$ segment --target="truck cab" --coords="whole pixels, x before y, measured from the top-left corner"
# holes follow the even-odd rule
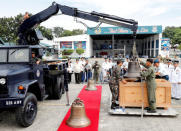
[[[67,64],[66,62],[52,63],[42,62],[41,58],[43,54],[43,50],[40,46],[36,45],[31,46],[29,45],[19,45],[17,46],[1,46],[0,49],[0,107],[1,110],[5,109],[14,108],[16,111],[16,119],[19,124],[26,127],[31,125],[36,117],[37,111],[37,100],[43,100],[48,97],[54,99],[60,99],[62,94],[62,90],[64,89],[64,71],[66,68]],[[40,62],[37,64],[38,59]],[[31,55],[35,53],[35,56]]]

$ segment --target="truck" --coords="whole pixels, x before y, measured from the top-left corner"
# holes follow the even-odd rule
[[[76,8],[70,7],[53,2],[51,6],[44,10],[34,15],[23,21],[18,30],[18,35],[19,39],[18,41],[18,45],[12,46],[0,46],[0,106],[0,110],[15,109],[15,114],[17,123],[22,126],[25,127],[32,125],[37,115],[37,111],[38,109],[37,104],[37,100],[42,101],[48,97],[52,99],[60,99],[64,88],[64,77],[66,74],[67,62],[62,60],[57,60],[52,62],[42,61],[41,60],[43,53],[43,48],[39,44],[41,37],[41,33],[35,29],[37,25],[46,20],[52,16],[56,15],[60,10],[62,14],[72,16],[76,18],[74,19],[80,18],[96,22],[99,22],[99,26],[103,23],[129,28],[133,31],[133,37],[135,41],[136,36],[136,32],[138,24],[137,22],[131,19],[126,19],[116,16],[100,13],[94,11],[90,13],[88,12],[81,11]]]

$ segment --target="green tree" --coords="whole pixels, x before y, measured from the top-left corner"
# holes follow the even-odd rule
[[[45,26],[39,26],[38,28],[41,32],[43,36],[49,40],[52,40],[53,38],[53,33],[52,29],[44,27]]]
[[[74,29],[72,32],[73,35],[77,35],[84,34],[84,31],[80,29]]]
[[[73,31],[67,30],[63,30],[60,36],[60,37],[69,36],[77,35],[84,34],[84,31],[80,29],[74,29]]]
[[[21,24],[23,21],[23,16],[24,15],[20,14],[14,17],[6,17],[0,18],[0,36],[4,41],[5,42],[16,42],[18,39],[18,29]],[[52,30],[44,27],[42,26],[40,26],[38,27],[44,36],[45,37],[50,40],[53,39]],[[31,14],[30,15],[31,17]]]
[[[68,36],[72,36],[72,31],[68,30],[63,30],[62,35],[61,33],[61,37]]]
[[[53,32],[56,38],[61,37],[61,35],[63,32],[63,28],[61,27],[54,27],[53,30]]]
[[[164,31],[163,32],[163,37],[166,37],[171,39],[171,44],[173,45],[177,44],[181,44],[181,27],[166,27]]]

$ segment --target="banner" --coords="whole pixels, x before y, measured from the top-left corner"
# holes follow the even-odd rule
[[[72,49],[72,41],[64,41],[60,42],[60,48],[63,49]]]
[[[86,41],[74,41],[74,49],[81,48],[85,50],[86,48]]]
[[[168,51],[169,51],[170,47],[170,39],[168,38],[161,38],[161,50]]]

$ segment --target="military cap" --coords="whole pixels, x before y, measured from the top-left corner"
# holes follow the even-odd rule
[[[167,59],[167,62],[172,62],[172,60],[171,59]]]
[[[178,65],[179,61],[180,60],[173,60],[173,63],[177,63]]]
[[[156,59],[155,61],[154,59],[154,63],[160,63],[158,59]]]

